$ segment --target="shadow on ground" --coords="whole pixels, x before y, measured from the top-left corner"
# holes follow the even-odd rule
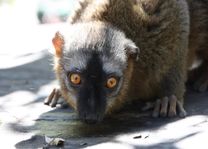
[[[1,79],[0,88],[0,96],[3,96],[11,93],[17,91],[29,91],[35,93],[39,90],[41,86],[45,85],[52,81],[54,79],[54,75],[52,72],[52,64],[51,66],[52,60],[52,58],[45,50],[37,54],[39,58],[33,54],[29,54],[22,56],[16,57],[22,60],[24,56],[26,60],[31,59],[30,62],[22,65],[6,69],[1,69],[0,67],[0,81]]]
[[[57,109],[44,113],[36,120],[35,127],[39,130],[38,134],[31,137],[30,139],[22,141],[16,144],[15,148],[30,148],[43,147],[44,141],[44,136],[61,137],[66,139],[65,148],[79,148],[92,146],[92,147],[103,143],[110,142],[114,144],[121,144],[128,147],[133,148],[161,148],[166,148],[175,149],[179,148],[174,144],[187,139],[201,133],[200,131],[191,132],[191,131],[181,136],[174,139],[166,140],[161,140],[156,143],[147,145],[139,144],[135,145],[126,141],[117,140],[115,137],[119,135],[134,134],[130,139],[134,140],[135,133],[148,131],[149,132],[153,132],[162,129],[165,125],[173,123],[182,120],[178,118],[171,119],[163,118],[159,118],[155,119],[150,117],[150,112],[142,112],[134,108],[125,109],[117,113],[112,116],[105,119],[102,123],[94,125],[83,124],[77,119],[76,114],[70,109],[55,108]],[[208,111],[207,106],[208,102],[205,97],[208,97],[208,93],[199,94],[188,91],[186,96],[187,100],[185,106],[190,116],[189,117],[196,115],[203,115],[208,116]],[[144,136],[140,136],[136,139],[147,139],[151,139],[151,136],[148,135]]]

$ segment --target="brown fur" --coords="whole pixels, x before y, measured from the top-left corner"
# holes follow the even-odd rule
[[[198,1],[194,0],[187,0],[189,6],[190,18],[190,30],[191,30],[189,38],[189,43],[188,64],[188,68],[190,69],[194,61],[201,61],[201,65],[195,69],[189,72],[189,83],[191,83],[195,90],[202,92],[207,90],[208,84],[208,0],[202,0]]]
[[[188,1],[190,9],[191,19],[191,29],[189,49],[191,50],[188,52],[189,20],[188,8],[185,0],[106,0],[85,0],[80,2],[79,6],[70,18],[70,24],[74,24],[82,22],[88,22],[95,21],[109,23],[125,33],[126,36],[134,42],[141,50],[138,62],[135,62],[130,59],[128,64],[128,68],[125,73],[125,78],[123,86],[116,100],[107,106],[107,112],[110,113],[116,109],[122,107],[125,102],[131,100],[148,100],[160,98],[168,96],[175,95],[179,101],[183,103],[183,98],[185,90],[185,86],[187,67],[193,63],[195,56],[195,51],[197,50],[198,55],[206,59],[207,57],[203,57],[206,52],[201,50],[203,45],[203,49],[207,49],[208,44],[205,44],[208,38],[208,34],[204,34],[208,31],[207,23],[203,23],[203,19],[207,21],[207,16],[206,16],[208,9],[206,11],[200,10],[201,5],[196,5],[197,1]],[[61,68],[57,64],[55,68],[57,75],[62,87],[62,94],[67,101],[75,108],[75,104],[71,101],[63,82],[59,78]],[[199,25],[202,29],[198,29]],[[205,33],[201,33],[202,30]]]
[[[189,66],[192,64],[195,59],[203,59],[207,61],[208,59],[208,1],[206,0],[200,1],[188,0],[189,7],[190,13],[191,19],[190,17],[191,24],[190,28],[191,32],[190,31],[189,48],[190,51],[189,56]]]
[[[129,100],[127,99],[130,99],[128,95],[129,88],[128,83],[129,85],[132,76],[133,68],[133,63],[132,58],[130,61],[129,59],[128,66],[127,70],[126,70],[124,75],[125,77],[122,88],[120,89],[120,93],[117,97],[116,100],[115,100],[107,106],[107,108],[106,113],[109,114],[110,114],[119,109]]]

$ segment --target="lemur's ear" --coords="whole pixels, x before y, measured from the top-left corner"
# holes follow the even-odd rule
[[[52,40],[52,42],[54,46],[56,52],[56,56],[59,57],[63,56],[62,55],[63,48],[64,44],[64,40],[62,35],[58,32],[56,32],[55,36]]]
[[[133,58],[137,61],[139,58],[140,49],[134,44],[136,43],[134,43],[132,41],[128,42],[126,45],[125,43],[125,48],[128,58]]]

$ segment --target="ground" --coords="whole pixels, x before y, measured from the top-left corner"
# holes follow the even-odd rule
[[[208,136],[208,92],[204,93],[197,93],[193,91],[187,91],[185,103],[185,108],[189,114],[185,119],[177,118],[170,119],[164,118],[151,118],[150,112],[139,112],[140,106],[124,110],[105,120],[100,124],[94,125],[89,125],[81,123],[77,118],[76,114],[71,108],[52,108],[43,104],[43,101],[54,87],[57,85],[54,75],[52,65],[52,55],[49,49],[52,35],[59,26],[51,25],[44,25],[42,26],[35,26],[27,29],[23,34],[21,30],[15,32],[14,36],[10,37],[10,42],[1,44],[0,63],[0,132],[1,148],[42,148],[45,143],[45,136],[52,137],[60,137],[66,139],[64,148],[122,148],[128,149],[141,148],[154,148],[163,149],[161,148],[177,149],[206,148],[208,144],[207,140]],[[21,41],[16,44],[11,43],[16,40]],[[8,47],[13,48],[13,50],[7,50]],[[5,38],[2,36],[1,41]]]

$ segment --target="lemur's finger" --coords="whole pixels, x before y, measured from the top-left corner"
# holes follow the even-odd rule
[[[176,96],[172,95],[169,99],[169,106],[168,117],[173,117],[177,115],[176,110],[177,103],[177,99]]]
[[[155,104],[154,109],[152,115],[154,117],[158,117],[159,115],[160,109],[160,105],[161,103],[160,99],[158,99]]]
[[[161,106],[160,115],[162,117],[166,117],[167,115],[168,104],[169,100],[168,97],[164,97],[161,102]]]
[[[183,107],[182,103],[181,102],[177,100],[177,109],[178,107],[179,116],[183,118],[187,116],[187,114],[184,108]]]
[[[55,88],[54,88],[49,96],[44,100],[44,104],[47,105],[49,105],[51,102],[55,94],[56,90]]]
[[[56,107],[58,101],[61,95],[58,89],[55,91],[55,94],[53,99],[50,105],[52,106],[50,107]]]

